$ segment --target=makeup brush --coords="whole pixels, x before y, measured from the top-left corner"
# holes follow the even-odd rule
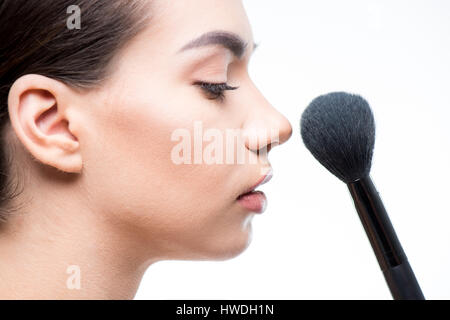
[[[341,92],[335,92],[320,96],[313,100],[303,113],[300,123],[303,142],[315,158],[327,169],[347,185],[354,202],[357,212],[365,230],[394,300],[421,300],[425,299],[416,278],[399,241],[380,197],[370,177],[370,172],[375,141],[375,123],[372,111],[366,100],[358,95]]]

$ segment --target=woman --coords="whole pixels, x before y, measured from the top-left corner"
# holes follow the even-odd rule
[[[246,249],[251,239],[251,217],[265,208],[265,196],[258,192],[246,193],[270,178],[270,167],[265,150],[288,140],[292,132],[291,124],[267,102],[249,78],[247,67],[255,46],[251,30],[241,0],[191,0],[177,1],[155,0],[0,0],[0,7],[0,94],[2,113],[1,211],[0,246],[0,297],[10,299],[26,298],[37,299],[129,299],[133,298],[145,270],[153,263],[164,260],[222,260],[235,257]],[[237,161],[237,156],[226,152],[231,141],[226,139],[229,129],[238,133],[234,151],[245,156],[245,162]],[[212,153],[207,140],[216,147]]]

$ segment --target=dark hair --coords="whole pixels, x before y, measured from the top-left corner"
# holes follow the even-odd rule
[[[148,22],[149,0],[0,0],[0,163],[0,222],[15,209],[9,204],[19,193],[19,182],[11,172],[14,153],[5,136],[6,128],[10,128],[10,124],[7,103],[9,91],[15,80],[26,74],[39,74],[62,82],[75,88],[88,89],[100,84],[108,76],[110,63],[117,51],[142,30]],[[74,4],[80,8],[81,29],[68,28],[68,23],[71,13],[67,9]]]

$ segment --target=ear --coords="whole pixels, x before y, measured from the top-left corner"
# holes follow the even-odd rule
[[[77,138],[70,129],[71,123],[68,117],[69,102],[74,100],[74,91],[61,82],[39,75],[30,74],[17,79],[10,90],[8,100],[8,107],[11,124],[18,138],[28,151],[38,160],[43,163],[54,167],[64,172],[75,173],[81,172],[82,166],[82,160],[80,150],[80,145]]]

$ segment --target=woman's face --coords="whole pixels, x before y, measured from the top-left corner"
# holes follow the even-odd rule
[[[210,0],[178,1],[152,0],[152,17],[147,28],[126,46],[113,60],[111,75],[102,87],[81,96],[80,112],[84,112],[83,126],[78,132],[83,158],[83,183],[89,193],[90,205],[116,234],[132,234],[140,239],[147,254],[159,259],[226,259],[236,256],[248,246],[251,238],[251,219],[255,213],[242,206],[237,197],[259,181],[270,168],[266,153],[257,151],[274,143],[280,144],[289,139],[292,129],[290,123],[268,103],[249,78],[247,69],[254,47],[254,39],[241,0]],[[239,89],[225,91],[223,99],[201,87],[199,83],[226,83]],[[219,147],[215,153],[207,153],[213,140],[202,137],[207,132],[214,133]],[[227,139],[227,130],[235,130],[241,139],[231,141]],[[230,143],[235,143],[234,156],[227,155],[226,150]],[[245,154],[245,162],[237,161],[237,154]],[[244,46],[236,39],[229,38],[233,34],[243,40]],[[209,163],[212,154],[220,156],[212,159],[220,163]],[[200,151],[200,163],[194,162]],[[223,149],[219,146],[222,137]]]

